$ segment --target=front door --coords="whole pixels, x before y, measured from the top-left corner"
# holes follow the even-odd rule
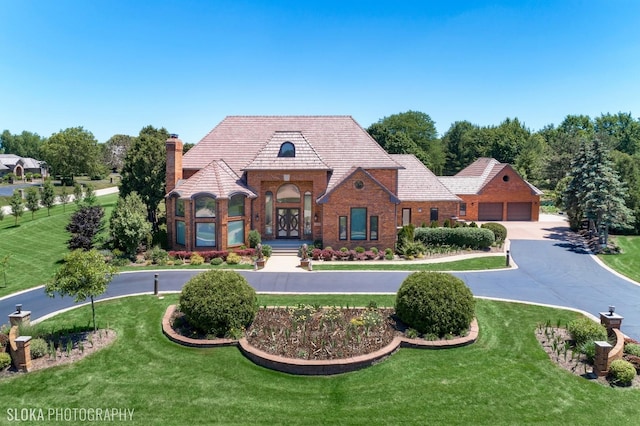
[[[300,222],[300,208],[277,208],[277,238],[285,239],[290,238],[294,239],[300,236],[299,226]]]

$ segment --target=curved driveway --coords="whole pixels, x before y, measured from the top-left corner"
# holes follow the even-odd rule
[[[599,265],[581,246],[573,244],[558,236],[540,240],[515,240],[511,242],[511,255],[519,268],[510,270],[454,273],[464,280],[476,296],[499,298],[570,307],[586,311],[596,316],[610,305],[616,305],[616,312],[625,317],[622,326],[623,333],[640,340],[640,286],[618,277]],[[258,292],[305,293],[395,293],[409,272],[288,272],[242,271],[241,273]],[[8,314],[13,311],[16,303],[23,303],[23,309],[32,311],[32,318],[36,319],[56,311],[75,306],[71,297],[49,299],[40,287],[17,295],[6,297],[0,300],[0,313]],[[116,276],[106,292],[100,299],[139,293],[153,292],[154,271],[135,273],[124,273]],[[187,280],[200,271],[159,271],[160,292],[179,291]]]

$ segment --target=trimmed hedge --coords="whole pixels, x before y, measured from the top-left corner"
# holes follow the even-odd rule
[[[450,274],[433,272],[418,272],[410,275],[405,279],[397,293],[395,306],[396,314],[405,324],[423,334],[431,333],[441,337],[448,334],[459,335],[469,328],[470,324],[474,317],[475,301],[471,292],[462,280]]]
[[[481,224],[481,228],[490,229],[494,234],[496,243],[502,243],[506,240],[507,236],[507,230],[505,226],[501,224],[493,222]]]
[[[482,228],[463,227],[451,228],[428,228],[422,227],[415,229],[415,240],[420,242],[426,246],[440,246],[444,245],[475,249],[481,249],[489,247],[495,243],[495,235],[490,229]]]
[[[199,331],[221,337],[232,335],[245,328],[252,322],[258,309],[256,293],[243,276],[234,271],[222,270],[212,270],[195,275],[185,284],[180,297],[180,309],[185,315],[188,322]]]

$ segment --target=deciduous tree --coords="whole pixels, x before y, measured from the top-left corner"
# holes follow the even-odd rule
[[[36,133],[24,131],[20,134],[11,134],[8,130],[4,130],[0,136],[0,153],[13,154],[23,157],[29,157],[37,159],[40,159],[41,147],[44,142],[44,138],[41,137]]]
[[[26,207],[32,214],[32,220],[33,220],[35,212],[40,209],[40,199],[37,188],[31,187],[26,190]]]
[[[23,216],[24,212],[24,202],[19,191],[15,191],[9,201],[11,211],[11,215],[15,216],[15,224],[17,227],[19,218]]]
[[[66,228],[72,235],[71,239],[67,242],[70,250],[80,249],[89,250],[93,248],[95,235],[100,231],[102,224],[102,219],[104,215],[104,209],[100,206],[81,206],[79,210],[72,215],[69,223]]]
[[[116,134],[103,144],[102,145],[104,163],[111,169],[120,171],[123,168],[126,155],[129,148],[132,142],[132,137],[128,135]]]
[[[94,330],[97,330],[96,317],[95,313],[94,298],[104,293],[116,270],[105,262],[104,258],[98,251],[94,250],[85,251],[81,250],[74,250],[65,257],[63,265],[56,273],[52,281],[45,285],[45,291],[51,298],[58,294],[62,296],[69,295],[74,297],[74,303],[83,302],[89,297],[91,301],[92,315]]]
[[[42,153],[45,160],[55,175],[72,178],[81,175],[93,175],[99,172],[101,165],[101,151],[93,134],[81,127],[75,127],[66,129],[52,135],[42,146]]]
[[[45,179],[41,196],[41,200],[42,204],[47,210],[48,216],[50,216],[50,210],[55,204],[55,195],[54,186],[52,180],[49,178]]]

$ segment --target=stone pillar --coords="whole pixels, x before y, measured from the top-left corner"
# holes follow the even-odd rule
[[[608,372],[608,360],[609,352],[613,349],[612,345],[605,341],[595,341],[595,357],[593,371],[597,376],[605,376]]]
[[[22,324],[29,325],[30,319],[31,311],[21,311],[21,305],[16,305],[17,310],[9,315],[10,325],[13,326],[18,326]]]
[[[608,312],[599,312],[601,325],[604,325],[607,330],[608,334],[612,334],[612,329],[616,328],[620,330],[622,321],[624,317],[616,313]]]
[[[31,370],[31,363],[30,344],[31,336],[20,336],[15,339],[15,341],[17,348],[13,355],[13,362],[16,369],[23,372],[27,372]]]

